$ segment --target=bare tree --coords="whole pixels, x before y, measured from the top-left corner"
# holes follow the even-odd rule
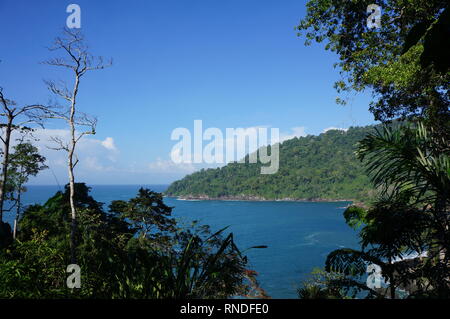
[[[10,160],[10,156],[11,138],[14,131],[20,132],[29,131],[30,129],[27,125],[33,123],[42,125],[42,118],[36,115],[43,110],[50,111],[45,107],[37,104],[33,105],[19,106],[12,100],[6,98],[3,93],[3,90],[0,86],[0,117],[5,120],[0,125],[2,132],[0,139],[2,146],[2,156],[0,182],[0,223],[3,218],[4,206],[8,173],[8,167]]]
[[[42,63],[53,66],[62,67],[68,69],[74,78],[73,87],[69,90],[65,82],[45,81],[49,90],[59,98],[65,101],[66,106],[59,106],[57,110],[53,109],[44,116],[49,118],[60,119],[64,121],[68,124],[70,132],[70,140],[65,142],[62,138],[56,137],[51,138],[56,144],[55,150],[63,150],[67,152],[67,163],[68,167],[69,181],[71,216],[71,233],[70,237],[71,253],[71,259],[72,263],[76,263],[76,242],[77,216],[74,198],[75,198],[75,184],[74,169],[78,163],[78,159],[75,153],[77,144],[84,135],[95,134],[97,119],[77,110],[77,98],[79,91],[80,82],[83,77],[88,71],[104,69],[112,64],[112,61],[105,63],[103,57],[95,57],[89,53],[89,49],[84,40],[83,36],[79,30],[73,30],[65,28],[63,32],[63,37],[56,37],[53,47],[49,48],[50,51],[62,51],[63,57],[53,58]]]

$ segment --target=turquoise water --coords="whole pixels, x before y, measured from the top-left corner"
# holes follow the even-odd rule
[[[250,268],[259,272],[258,279],[261,285],[272,298],[296,298],[296,291],[302,280],[306,279],[314,267],[323,267],[327,254],[333,250],[344,247],[358,248],[358,240],[355,232],[346,225],[342,214],[348,202],[316,203],[294,202],[203,201],[186,201],[173,198],[165,198],[166,203],[170,206],[174,206],[173,216],[186,221],[193,220],[198,220],[211,226],[213,230],[218,230],[226,226],[230,226],[229,231],[234,233],[236,243],[241,250],[256,245],[268,245],[267,249],[254,249],[246,252],[250,262]],[[92,186],[91,193],[96,200],[108,204],[111,200],[120,199],[127,199],[135,196],[140,186],[128,185],[113,185],[103,186]],[[56,186],[29,186],[28,191],[24,197],[24,204],[42,203],[60,189]],[[146,187],[159,192],[164,191],[167,186],[161,185],[147,185]],[[11,216],[6,215],[6,220],[11,221]]]

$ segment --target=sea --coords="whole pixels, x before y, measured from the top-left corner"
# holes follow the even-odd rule
[[[317,267],[323,268],[328,253],[339,248],[359,248],[357,233],[346,224],[343,215],[345,208],[351,202],[297,202],[275,201],[228,201],[206,200],[182,200],[166,196],[164,200],[167,205],[174,207],[172,215],[181,222],[188,223],[194,219],[211,226],[213,232],[228,226],[227,232],[232,232],[236,244],[249,260],[248,268],[257,271],[259,284],[272,298],[297,298],[297,290],[304,280],[308,279],[312,270]],[[168,185],[91,185],[91,195],[98,201],[107,205],[113,200],[126,200],[135,196],[139,188],[143,187],[159,192],[164,192]],[[23,196],[23,204],[27,205],[44,202],[62,187],[50,186],[28,186],[27,191]],[[5,220],[12,223],[14,217],[6,212]],[[267,245],[262,249],[247,249],[251,246]]]

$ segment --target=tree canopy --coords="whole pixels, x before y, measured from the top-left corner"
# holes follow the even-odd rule
[[[450,51],[449,6],[448,1],[436,0],[425,1],[385,0],[375,2],[380,6],[382,11],[380,28],[369,28],[367,24],[367,7],[374,2],[370,0],[345,1],[333,0],[312,0],[307,3],[307,14],[300,22],[298,28],[300,36],[304,37],[306,45],[313,41],[325,43],[325,48],[336,53],[340,60],[334,65],[340,69],[341,78],[334,84],[338,92],[361,91],[369,88],[374,95],[369,108],[377,120],[387,120],[401,116],[426,115],[431,120],[448,126],[450,96],[448,91],[450,82],[449,61]],[[338,102],[346,102],[340,98]]]
[[[194,197],[206,196],[213,198],[270,199],[285,199],[312,200],[316,199],[335,200],[368,200],[373,192],[372,187],[362,165],[355,156],[357,142],[375,129],[371,126],[366,127],[350,127],[348,131],[336,130],[331,130],[317,136],[312,135],[291,139],[280,144],[280,167],[277,173],[264,175],[260,174],[261,163],[239,163],[232,163],[220,168],[203,170],[187,176],[171,185],[166,192],[168,195]]]

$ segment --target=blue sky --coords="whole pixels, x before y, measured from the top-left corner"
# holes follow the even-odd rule
[[[317,45],[305,47],[302,40],[296,36],[295,25],[305,13],[305,1],[247,0],[209,0],[73,1],[51,0],[42,1],[0,0],[1,21],[0,82],[6,95],[21,104],[44,103],[51,97],[42,80],[66,78],[47,65],[38,64],[54,55],[46,49],[60,32],[67,18],[66,7],[72,2],[81,6],[82,30],[94,54],[114,58],[114,64],[111,68],[87,74],[81,85],[79,99],[79,109],[98,117],[97,135],[84,143],[79,151],[83,164],[77,168],[77,180],[95,184],[152,184],[169,183],[192,171],[193,167],[175,167],[170,164],[170,151],[176,142],[170,139],[171,131],[179,126],[192,129],[194,120],[201,119],[205,127],[229,128],[264,126],[277,127],[285,135],[295,134],[301,128],[308,134],[318,134],[328,127],[347,127],[374,123],[373,117],[368,111],[369,95],[358,95],[345,107],[334,104],[336,93],[332,85],[340,76],[332,66],[338,57]],[[55,184],[55,177],[62,185],[67,179],[63,155],[45,148],[49,131],[64,134],[65,124],[61,122],[50,122],[39,143],[52,168],[32,180],[31,184]]]

